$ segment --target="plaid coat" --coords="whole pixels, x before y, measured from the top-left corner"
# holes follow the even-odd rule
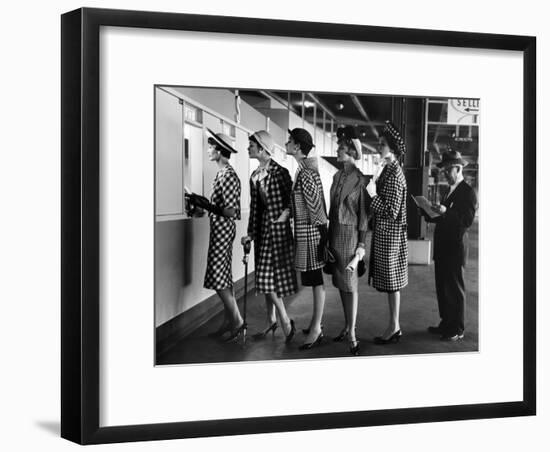
[[[295,265],[296,269],[303,272],[322,268],[325,264],[324,260],[319,256],[319,246],[321,237],[318,226],[327,224],[327,216],[322,183],[319,175],[316,158],[306,158],[300,162],[292,192],[291,215],[294,221],[295,247]]]
[[[374,219],[369,271],[369,283],[379,291],[388,292],[398,291],[408,284],[408,258],[406,201],[407,193],[407,184],[402,170],[398,160],[387,164],[377,181],[377,195],[372,200],[371,207]]]
[[[263,202],[261,197],[259,183],[254,182],[255,170],[250,179],[250,185],[251,201],[248,228],[248,234],[254,241],[255,269],[255,275],[256,291],[263,293],[275,292],[280,298],[290,295],[297,291],[297,279],[294,267],[294,246],[290,222],[274,223],[285,209],[290,208],[290,202],[292,187],[292,182],[288,170],[278,164],[274,160],[270,160],[267,169],[267,175],[263,182],[266,193],[266,203]]]

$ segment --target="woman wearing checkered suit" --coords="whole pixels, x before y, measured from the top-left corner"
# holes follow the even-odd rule
[[[324,196],[316,158],[307,158],[314,145],[311,135],[305,129],[297,128],[289,131],[289,139],[286,144],[286,152],[297,160],[298,166],[292,192],[291,205],[291,216],[294,222],[295,246],[295,267],[301,274],[302,285],[312,287],[313,295],[313,312],[309,327],[303,331],[307,335],[305,341],[298,349],[307,350],[321,343],[323,336],[321,324],[325,300],[325,292],[322,269],[325,265],[324,254],[327,237],[327,217]]]
[[[257,131],[249,137],[249,157],[259,161],[259,167],[251,174],[250,183],[251,202],[247,236],[242,238],[242,242],[253,240],[254,244],[256,292],[265,293],[267,320],[265,329],[253,336],[257,339],[263,339],[270,331],[274,334],[279,325],[276,317],[276,313],[288,343],[295,334],[295,322],[288,317],[282,298],[297,291],[297,281],[294,266],[294,248],[289,216],[289,211],[292,183],[288,170],[276,163],[271,157],[275,144],[270,134],[265,131]]]
[[[208,129],[211,135],[208,139],[208,154],[209,160],[215,162],[219,168],[212,185],[212,193],[210,201],[201,196],[193,194],[187,196],[191,203],[196,206],[201,207],[209,211],[210,226],[210,235],[207,259],[207,266],[204,281],[204,288],[215,290],[222,300],[224,307],[224,319],[219,329],[209,335],[213,337],[220,337],[229,332],[228,341],[236,339],[245,327],[234,296],[232,269],[233,244],[236,233],[235,220],[240,219],[240,199],[241,187],[239,178],[229,162],[230,155],[237,152],[230,144],[232,139],[223,133],[215,133]]]
[[[351,125],[337,130],[338,142],[337,157],[338,161],[343,163],[344,168],[338,171],[334,176],[330,192],[329,239],[330,248],[337,262],[333,265],[332,282],[339,290],[342,302],[345,322],[345,327],[334,340],[341,341],[348,337],[350,352],[354,355],[359,355],[359,343],[356,337],[356,322],[358,303],[358,268],[350,265],[355,259],[361,261],[365,254],[365,246],[368,230],[368,223],[367,212],[364,207],[366,202],[365,183],[365,178],[355,164],[362,157],[361,144],[355,130]]]
[[[376,290],[388,293],[389,323],[383,334],[374,338],[375,344],[383,345],[398,342],[402,334],[399,321],[400,301],[400,290],[408,284],[407,214],[406,209],[407,184],[398,159],[405,153],[406,149],[404,142],[398,130],[389,120],[386,124],[380,137],[378,148],[381,156],[386,162],[382,172],[375,182],[372,178],[367,187],[367,191],[371,199],[370,208],[373,214],[374,221],[369,271],[369,281]]]

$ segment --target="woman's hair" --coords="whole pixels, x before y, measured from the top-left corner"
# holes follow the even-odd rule
[[[313,146],[307,143],[302,142],[298,141],[297,143],[306,158],[313,147]]]
[[[210,136],[207,140],[209,144],[213,146],[215,150],[220,152],[223,157],[230,158],[231,152],[223,147],[218,143],[211,137]]]

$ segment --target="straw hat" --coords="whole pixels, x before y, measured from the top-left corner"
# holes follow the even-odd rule
[[[214,133],[211,129],[207,128],[208,132],[212,135],[209,139],[209,141],[212,140],[216,144],[226,151],[230,153],[238,153],[230,144],[232,140],[229,136],[223,133]]]
[[[260,130],[252,134],[250,138],[254,138],[267,153],[271,155],[274,151],[275,145],[274,139],[272,137],[268,132],[264,130]]]

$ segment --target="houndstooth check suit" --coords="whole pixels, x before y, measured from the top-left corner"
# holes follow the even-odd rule
[[[292,193],[291,214],[294,221],[295,249],[295,265],[296,269],[303,272],[321,268],[326,264],[319,256],[319,245],[321,237],[318,226],[324,225],[328,222],[322,184],[318,171],[316,158],[307,158],[300,161],[299,166]]]
[[[408,285],[408,258],[406,201],[407,191],[407,184],[399,162],[395,160],[386,165],[377,182],[377,195],[372,200],[371,207],[374,218],[374,226],[369,267],[369,283],[378,290],[384,292],[395,292]]]
[[[267,167],[267,176],[262,182],[262,189],[259,182],[254,182],[254,177],[258,169],[253,173],[250,179],[251,202],[248,229],[248,235],[254,240],[255,270],[255,278],[256,290],[261,293],[269,293],[274,292],[280,297],[291,295],[297,290],[297,283],[296,272],[294,268],[294,257],[293,240],[290,222],[279,223],[275,222],[284,210],[290,207],[290,200],[292,188],[292,182],[288,170],[277,164],[274,160],[270,160]],[[264,190],[263,195],[259,190]]]
[[[204,281],[204,287],[208,289],[219,290],[234,286],[231,266],[232,262],[233,243],[235,238],[236,232],[235,220],[240,218],[240,202],[241,186],[239,178],[231,165],[227,164],[224,168],[219,170],[213,182],[213,189],[211,197],[211,203],[222,208],[235,208],[236,214],[233,218],[229,218],[210,213],[210,235],[206,271]]]

